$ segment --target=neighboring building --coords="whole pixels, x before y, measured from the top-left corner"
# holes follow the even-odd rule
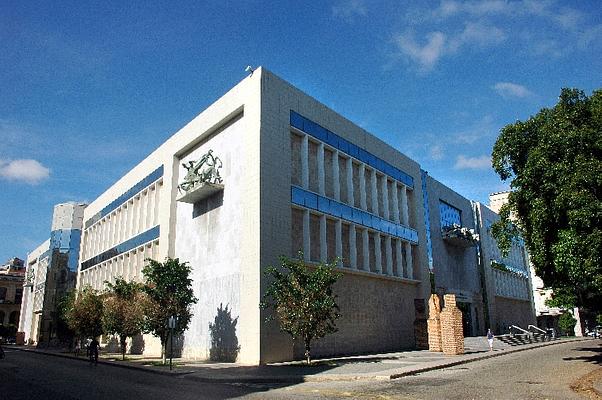
[[[436,293],[440,295],[447,294],[455,294],[458,306],[463,314],[464,336],[470,336],[484,335],[487,328],[485,318],[481,273],[479,266],[472,205],[471,201],[465,198],[431,177],[426,175],[426,184],[429,207],[429,226],[432,250],[434,280]]]
[[[24,287],[25,291],[21,311],[23,317],[18,330],[24,334],[24,340],[28,343],[49,345],[54,346],[71,339],[58,315],[57,308],[57,303],[67,291],[74,288],[76,279],[83,214],[86,204],[72,202],[55,205],[53,213],[50,238],[29,254],[27,258],[27,277]]]
[[[554,307],[547,306],[545,302],[552,297],[553,290],[545,288],[542,279],[537,276],[532,265],[530,265],[530,272],[532,284],[532,293],[537,321],[537,326],[542,329],[553,328],[558,332],[558,320],[560,316],[564,311],[563,309]],[[489,197],[490,205],[489,207],[497,213],[502,206],[508,202],[509,191],[492,193]],[[578,311],[573,314],[578,315]],[[580,331],[579,330],[576,326],[576,331]]]
[[[486,206],[480,203],[474,203],[474,208],[477,221],[477,232],[480,237],[479,245],[480,259],[483,272],[486,303],[489,325],[497,333],[507,333],[510,326],[515,325],[525,329],[530,325],[536,325],[535,311],[532,295],[532,286],[530,278],[530,271],[527,252],[522,240],[514,240],[507,256],[503,256],[496,242],[491,233],[491,225],[501,217]]]
[[[20,318],[20,309],[23,293],[23,284],[25,273],[24,261],[15,257],[0,267],[0,337],[11,337],[15,335]]]

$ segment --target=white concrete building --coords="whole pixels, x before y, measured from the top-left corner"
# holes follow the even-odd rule
[[[339,283],[339,303],[343,311],[338,333],[316,343],[315,354],[356,353],[413,347],[414,299],[427,299],[429,291],[426,249],[418,244],[425,241],[419,166],[415,162],[264,69],[259,68],[184,127],[90,204],[85,210],[78,285],[102,289],[104,281],[118,277],[140,280],[145,258],[177,257],[192,264],[195,295],[199,298],[190,327],[185,334],[183,353],[186,357],[204,358],[208,356],[210,341],[208,326],[213,320],[220,304],[229,305],[234,317],[238,317],[237,334],[240,346],[239,361],[249,363],[291,359],[304,351],[279,332],[276,323],[264,324],[266,313],[258,308],[266,283],[263,271],[268,265],[277,263],[280,255],[295,255],[300,248],[308,261],[330,260],[340,255],[345,275]],[[183,165],[197,160],[210,150],[222,161],[223,190],[190,204],[178,200],[178,187],[187,171]],[[158,352],[157,341],[145,336],[145,352]]]
[[[341,258],[340,269],[345,273],[335,287],[342,316],[337,322],[338,332],[314,343],[312,352],[317,355],[381,352],[412,348],[420,341],[414,324],[424,316],[424,302],[430,296],[429,249],[425,219],[425,174],[414,161],[263,68],[259,68],[176,133],[85,208],[78,285],[104,289],[104,282],[120,277],[143,281],[142,270],[146,258],[161,260],[176,257],[192,266],[193,289],[199,301],[193,308],[194,317],[183,338],[183,357],[204,359],[209,357],[211,342],[209,326],[221,306],[228,306],[237,322],[236,333],[240,347],[238,362],[254,364],[302,357],[304,348],[280,332],[276,323],[264,323],[267,312],[258,307],[268,282],[263,272],[282,255],[295,256],[301,249],[308,263]],[[200,186],[184,194],[178,188],[194,165],[209,153],[219,158],[221,184]],[[160,353],[158,341],[145,334],[144,353]],[[477,288],[470,288],[471,300],[478,294]]]

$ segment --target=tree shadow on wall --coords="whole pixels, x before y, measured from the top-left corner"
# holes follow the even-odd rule
[[[227,304],[225,308],[220,304],[213,323],[209,323],[209,328],[211,337],[210,360],[221,362],[235,362],[237,358],[240,348],[236,334],[236,326],[239,318],[232,319],[231,312]]]

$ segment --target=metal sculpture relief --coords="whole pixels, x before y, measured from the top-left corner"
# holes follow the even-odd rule
[[[196,162],[190,161],[181,165],[187,170],[187,172],[182,182],[178,187],[179,191],[189,192],[197,186],[204,183],[217,184],[222,184],[222,179],[219,173],[219,169],[222,167],[222,163],[219,157],[215,157],[212,153],[214,151],[210,150]]]

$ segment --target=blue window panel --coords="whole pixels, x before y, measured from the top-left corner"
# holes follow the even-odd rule
[[[305,205],[305,192],[301,189],[297,187],[293,186],[292,188],[291,186],[291,200],[294,204],[301,205]]]
[[[329,131],[327,131],[327,136],[326,143],[336,148],[339,148],[339,136]]]
[[[314,131],[312,134],[314,137],[323,142],[327,142],[328,135],[328,131],[324,128],[319,125],[315,124]]]
[[[306,192],[305,195],[305,206],[309,207],[307,208],[317,209],[317,195],[309,192]]]
[[[369,165],[374,168],[378,167],[377,166],[377,158],[373,155],[371,153],[367,152],[368,165]]]
[[[368,153],[363,149],[358,147],[358,159],[363,162],[367,164],[368,162]]]
[[[349,221],[353,221],[353,209],[347,205],[341,204],[341,217]]]
[[[367,213],[362,211],[361,213],[362,221],[361,223],[364,225],[368,227],[372,227],[372,217],[371,215]]]
[[[321,196],[317,196],[317,210],[318,210],[325,213],[330,213],[330,200],[326,199],[326,198]]]
[[[334,201],[331,201],[330,207],[331,211],[331,214],[337,217],[341,217],[342,215],[342,204],[338,202]]]
[[[346,140],[340,137],[339,138],[339,150],[348,154],[349,154],[349,147],[350,143]]]
[[[85,226],[86,229],[124,203],[153,182],[159,179],[163,174],[163,167],[162,165],[155,170],[121,195],[107,206],[102,209],[102,210],[86,221]]]
[[[440,225],[442,228],[448,226],[457,225],[461,225],[461,211],[457,208],[443,201],[439,201],[440,221]]]
[[[387,165],[384,161],[378,158],[376,160],[376,168],[382,172],[385,172],[385,165]]]
[[[384,231],[384,226],[383,221],[380,217],[374,216],[372,216],[372,227],[377,230],[382,231]]]
[[[297,113],[291,110],[290,115],[290,125],[298,129],[303,130],[304,128],[304,118],[300,115]]]
[[[359,148],[355,144],[349,143],[349,155],[351,156],[359,159]]]
[[[362,224],[362,214],[361,210],[357,210],[359,209],[352,208],[352,220],[353,222],[358,224]]]
[[[156,226],[120,244],[82,263],[81,270],[84,270],[105,261],[118,255],[138,247],[143,244],[158,238],[160,234],[160,226]]]

